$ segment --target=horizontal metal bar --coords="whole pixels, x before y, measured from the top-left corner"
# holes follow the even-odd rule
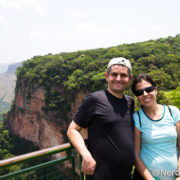
[[[3,160],[0,161],[0,169],[3,168],[19,163],[24,162],[28,160],[37,159],[37,158],[46,156],[61,152],[69,150],[73,148],[73,146],[69,143],[65,143],[67,144],[64,144],[53,147],[41,150],[30,153],[24,154],[25,155],[20,155],[15,157]]]
[[[67,157],[63,157],[65,158],[62,158],[50,161],[50,162],[43,163],[39,165],[34,166],[24,169],[20,170],[10,174],[6,175],[0,176],[0,179],[4,180],[9,178],[14,177],[19,175],[24,174],[28,172],[34,171],[45,167],[51,166],[55,164],[59,164],[57,163],[61,162],[71,159],[72,157],[71,158]]]

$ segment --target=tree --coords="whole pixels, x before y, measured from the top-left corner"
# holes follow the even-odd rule
[[[157,70],[153,70],[147,74],[150,75],[157,85],[160,90],[171,89],[169,88],[173,87],[173,81],[170,75],[164,72],[163,70],[159,69]]]
[[[167,95],[170,97],[172,105],[174,105],[178,107],[180,110],[180,87],[178,87],[174,90],[172,91]]]
[[[13,146],[12,141],[11,143],[11,139],[9,135],[9,131],[4,129],[4,127],[0,127],[0,159],[4,159],[5,157],[7,158],[12,156],[11,152],[12,152],[14,147]]]

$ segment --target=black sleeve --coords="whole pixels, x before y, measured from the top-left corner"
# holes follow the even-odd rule
[[[95,105],[94,98],[92,94],[88,94],[90,95],[86,96],[86,98],[84,98],[77,112],[74,117],[74,119],[75,123],[76,123],[80,126],[84,128],[88,127],[88,125],[91,119],[93,110],[94,110]]]

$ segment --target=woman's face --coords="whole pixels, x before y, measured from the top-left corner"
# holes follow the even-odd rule
[[[149,107],[152,106],[157,103],[156,100],[157,92],[157,88],[155,88],[157,87],[153,88],[151,83],[147,81],[143,80],[142,81],[136,84],[135,88],[136,92],[138,90],[140,90],[141,94],[140,92],[138,97],[137,95],[137,98],[140,104],[145,107]],[[145,89],[146,88],[148,89]]]

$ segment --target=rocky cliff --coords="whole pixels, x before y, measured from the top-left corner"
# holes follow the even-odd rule
[[[14,107],[9,111],[7,115],[7,119],[5,124],[7,128],[11,131],[11,133],[21,138],[23,138],[34,143],[34,145],[38,146],[40,149],[55,146],[63,143],[67,141],[66,132],[68,126],[79,105],[80,103],[87,93],[81,92],[78,93],[73,103],[70,104],[71,107],[69,112],[66,113],[66,119],[62,119],[58,117],[54,112],[44,112],[43,109],[46,106],[44,102],[45,94],[45,88],[36,86],[33,83],[29,85],[27,80],[23,78],[18,78],[16,85],[15,96],[15,100]],[[60,92],[64,89],[59,84],[59,87],[54,87]]]

